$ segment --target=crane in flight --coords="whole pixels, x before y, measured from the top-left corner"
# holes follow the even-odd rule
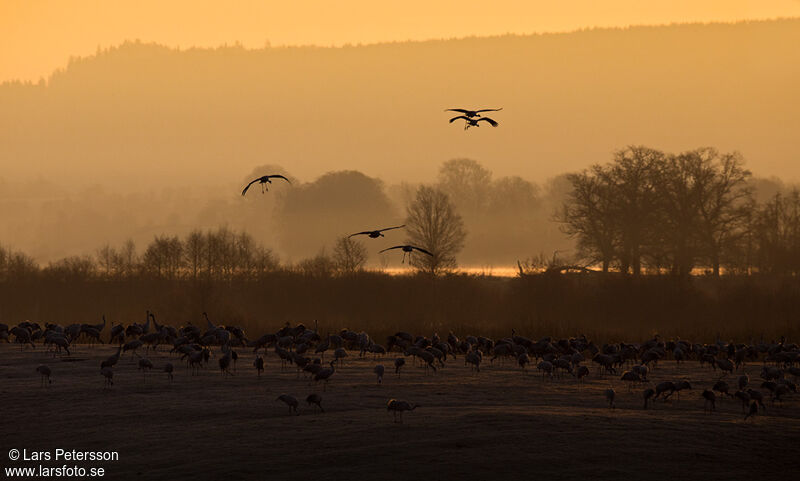
[[[262,187],[262,194],[269,188],[265,185],[273,182],[269,179],[277,178],[284,179],[291,185],[291,181],[285,176],[276,174],[277,175],[267,175],[254,179],[245,187],[240,195],[244,196],[252,184],[258,182]]]
[[[385,237],[382,232],[394,229],[397,229],[405,227],[405,225],[401,225],[392,227],[369,231],[364,231],[352,234],[349,237],[360,235],[367,235],[371,238]]]
[[[382,253],[394,249],[402,249],[403,253],[403,264],[406,258],[407,253],[409,257],[409,261],[412,254],[414,250],[418,251],[425,254],[433,257],[434,255],[430,252],[422,248],[411,245],[398,245],[382,250],[378,253]]]
[[[479,121],[485,121],[493,127],[497,127],[499,124],[498,122],[488,117],[471,118],[465,115],[454,117],[449,120],[450,124],[456,120],[461,119],[465,119],[465,124],[464,131],[471,127],[479,127]]]
[[[445,109],[445,111],[452,111],[461,113],[468,118],[481,117],[480,112],[490,112],[499,111],[503,108],[495,109],[488,109],[472,110],[457,108]]]

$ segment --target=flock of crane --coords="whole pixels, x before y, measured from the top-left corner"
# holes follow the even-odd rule
[[[251,340],[240,327],[216,325],[203,313],[207,326],[205,331],[191,324],[178,328],[158,323],[154,314],[148,311],[146,323],[114,324],[109,330],[108,343],[117,344],[117,352],[101,362],[99,371],[104,380],[104,390],[113,388],[115,367],[126,353],[138,357],[138,367],[145,379],[155,365],[142,355],[166,346],[172,356],[186,364],[187,371],[194,375],[209,364],[213,349],[219,349],[218,365],[222,378],[234,375],[238,358],[237,349],[253,349],[255,374],[260,378],[265,368],[265,357],[271,351],[281,361],[281,371],[295,366],[298,377],[304,372],[311,382],[322,383],[324,392],[337,371],[337,365],[356,350],[359,357],[401,355],[392,359],[392,365],[398,377],[409,359],[432,374],[441,371],[449,360],[461,355],[474,373],[480,373],[485,361],[512,360],[524,371],[534,364],[544,380],[572,379],[579,384],[592,375],[587,359],[597,367],[596,375],[608,381],[610,387],[603,392],[609,408],[614,410],[617,393],[612,387],[614,378],[626,384],[630,393],[636,385],[644,387],[642,394],[645,409],[659,398],[666,402],[673,394],[679,400],[681,392],[693,389],[688,379],[670,380],[651,385],[649,377],[661,362],[675,362],[679,366],[691,360],[720,374],[719,379],[701,394],[705,411],[714,411],[720,395],[740,400],[745,420],[767,410],[765,400],[782,405],[785,398],[797,392],[796,382],[800,374],[800,346],[784,340],[748,344],[718,341],[710,344],[691,343],[682,339],[664,341],[658,336],[641,343],[611,343],[598,346],[584,336],[562,339],[546,337],[535,341],[512,332],[510,337],[495,340],[480,336],[467,336],[462,340],[450,331],[447,338],[418,336],[402,331],[388,337],[383,345],[376,343],[367,333],[343,329],[338,334],[320,335],[317,328],[287,324],[277,331]],[[71,356],[70,347],[79,342],[102,343],[107,323],[104,315],[101,324],[43,325],[28,320],[11,327],[0,323],[0,339],[19,345],[22,350],[40,343],[54,356]],[[396,422],[402,422],[402,412],[413,411],[419,405],[407,401],[392,399],[387,402],[387,410],[394,413]],[[748,363],[761,363],[760,384],[756,386],[742,369]],[[51,383],[53,370],[45,364],[36,369],[43,387]],[[298,414],[298,400],[289,393],[276,398],[288,405],[290,414]],[[309,405],[324,412],[321,395],[314,393],[305,398]],[[386,368],[382,363],[372,367],[378,384],[382,384]],[[168,362],[161,368],[172,383],[175,370],[174,363]],[[334,358],[326,363],[323,356],[330,351]]]
[[[381,253],[397,249],[401,249],[403,253],[403,263],[405,263],[406,255],[411,256],[414,251],[417,251],[430,256],[434,255],[426,249],[412,245],[406,245],[398,245],[381,250],[379,253]],[[366,235],[370,238],[375,239],[381,237],[385,237],[383,232],[396,229],[405,228],[404,224],[399,226],[389,227],[376,230],[364,231],[352,234],[347,237],[351,238],[360,235]]]

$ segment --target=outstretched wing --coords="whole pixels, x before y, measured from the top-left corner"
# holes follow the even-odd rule
[[[469,111],[469,110],[457,108],[453,108],[451,109],[447,109],[444,111],[451,111],[460,112],[465,114],[471,111]]]
[[[492,119],[488,117],[482,117],[476,121],[479,121],[477,122],[484,121],[488,122],[491,126],[496,127],[499,125],[498,122],[497,122]]]
[[[378,231],[381,232],[396,229],[402,228],[406,226],[404,225],[399,225],[401,226],[397,226],[381,229]]]
[[[461,115],[463,116],[458,116],[450,119],[449,122],[450,123],[454,122],[455,120],[462,119],[469,121],[470,120],[468,117]]]
[[[418,251],[433,257],[434,256],[432,253],[425,249],[419,247],[413,246],[412,247],[412,248]]]
[[[255,179],[248,184],[247,185],[243,190],[241,194],[243,196],[244,196],[251,185],[256,182],[260,180],[259,179]]]
[[[352,237],[358,235],[367,235],[373,232],[371,231],[363,231],[361,232],[360,232],[352,234],[349,236],[347,237]]]
[[[475,111],[479,113],[481,112],[496,111],[500,111],[504,109],[502,108],[498,108],[500,109],[485,109],[477,110]]]
[[[381,253],[391,250],[396,249],[401,249],[406,246],[400,245],[396,246],[395,246],[381,250],[381,251],[378,252]]]
[[[286,177],[282,175],[269,175],[266,177],[271,178],[280,178],[285,180],[289,183],[291,184],[291,181]]]

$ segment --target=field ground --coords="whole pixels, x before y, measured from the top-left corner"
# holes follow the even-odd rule
[[[664,362],[651,374],[651,381],[689,379],[694,389],[676,399],[643,411],[640,386],[631,393],[618,378],[599,378],[594,366],[589,380],[581,386],[573,378],[548,381],[531,369],[526,375],[513,362],[486,364],[479,374],[470,373],[461,356],[434,375],[408,363],[398,379],[389,368],[382,385],[377,385],[371,367],[378,362],[390,367],[393,357],[357,359],[352,351],[325,391],[297,376],[295,368],[282,372],[274,352],[266,357],[266,374],[257,380],[250,350],[241,350],[235,377],[222,378],[214,356],[206,369],[192,377],[178,359],[165,352],[149,353],[157,368],[170,361],[177,367],[173,384],[157,369],[144,380],[135,360],[126,355],[115,368],[114,387],[104,391],[98,364],[115,350],[109,347],[77,346],[71,358],[84,360],[64,363],[38,346],[35,350],[2,343],[0,347],[0,404],[3,414],[0,466],[32,466],[38,462],[9,462],[6,452],[12,448],[43,451],[62,449],[119,451],[119,462],[67,462],[85,467],[104,466],[107,479],[345,479],[469,479],[484,480],[510,473],[532,479],[744,479],[792,476],[800,466],[800,395],[794,395],[780,406],[767,403],[767,414],[744,422],[740,403],[734,399],[718,400],[718,413],[704,414],[701,392],[712,385],[719,373],[692,361],[679,368],[672,361]],[[419,403],[423,406],[405,416],[404,424],[395,424],[384,406],[391,397]],[[292,394],[301,401],[300,416],[289,416],[287,407],[275,399],[282,393]],[[314,414],[303,399],[313,391],[322,394],[325,414]],[[43,388],[35,368],[44,362],[53,369],[53,383]],[[601,394],[612,382],[617,392],[616,410],[610,410]],[[746,366],[752,383],[759,383],[760,363]]]

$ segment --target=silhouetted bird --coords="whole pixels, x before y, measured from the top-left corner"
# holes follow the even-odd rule
[[[479,122],[484,121],[488,122],[492,127],[496,127],[500,124],[492,119],[488,117],[481,117],[476,119],[465,116],[459,116],[452,118],[448,121],[451,123],[459,119],[465,119],[465,130],[471,127],[479,127]]]
[[[747,413],[744,418],[746,421],[749,417],[754,416],[758,413],[758,405],[755,401],[750,404],[750,408],[748,413]]]
[[[318,407],[323,414],[325,411],[323,407],[321,405],[321,401],[322,399],[320,395],[316,394],[310,394],[306,399],[308,405],[314,405],[314,412],[316,412],[316,408]]]
[[[394,229],[397,229],[405,227],[405,225],[398,226],[392,227],[376,230],[370,231],[364,231],[352,234],[349,237],[360,235],[367,235],[371,238],[385,237],[382,232]]]
[[[243,190],[241,194],[243,196],[245,195],[251,185],[257,182],[262,186],[262,194],[267,190],[266,184],[270,184],[272,183],[270,179],[275,178],[280,178],[285,180],[291,184],[291,181],[283,175],[266,175],[259,178],[252,180]]]
[[[432,253],[422,248],[410,245],[400,245],[381,250],[379,253],[382,253],[390,250],[397,249],[402,249],[403,253],[403,262],[405,262],[406,254],[410,257],[414,250],[421,252],[430,256],[434,256]]]
[[[495,109],[489,109],[471,110],[456,108],[451,109],[447,109],[444,111],[450,111],[459,112],[463,114],[468,118],[481,117],[480,113],[490,111],[499,111],[503,108]]]

